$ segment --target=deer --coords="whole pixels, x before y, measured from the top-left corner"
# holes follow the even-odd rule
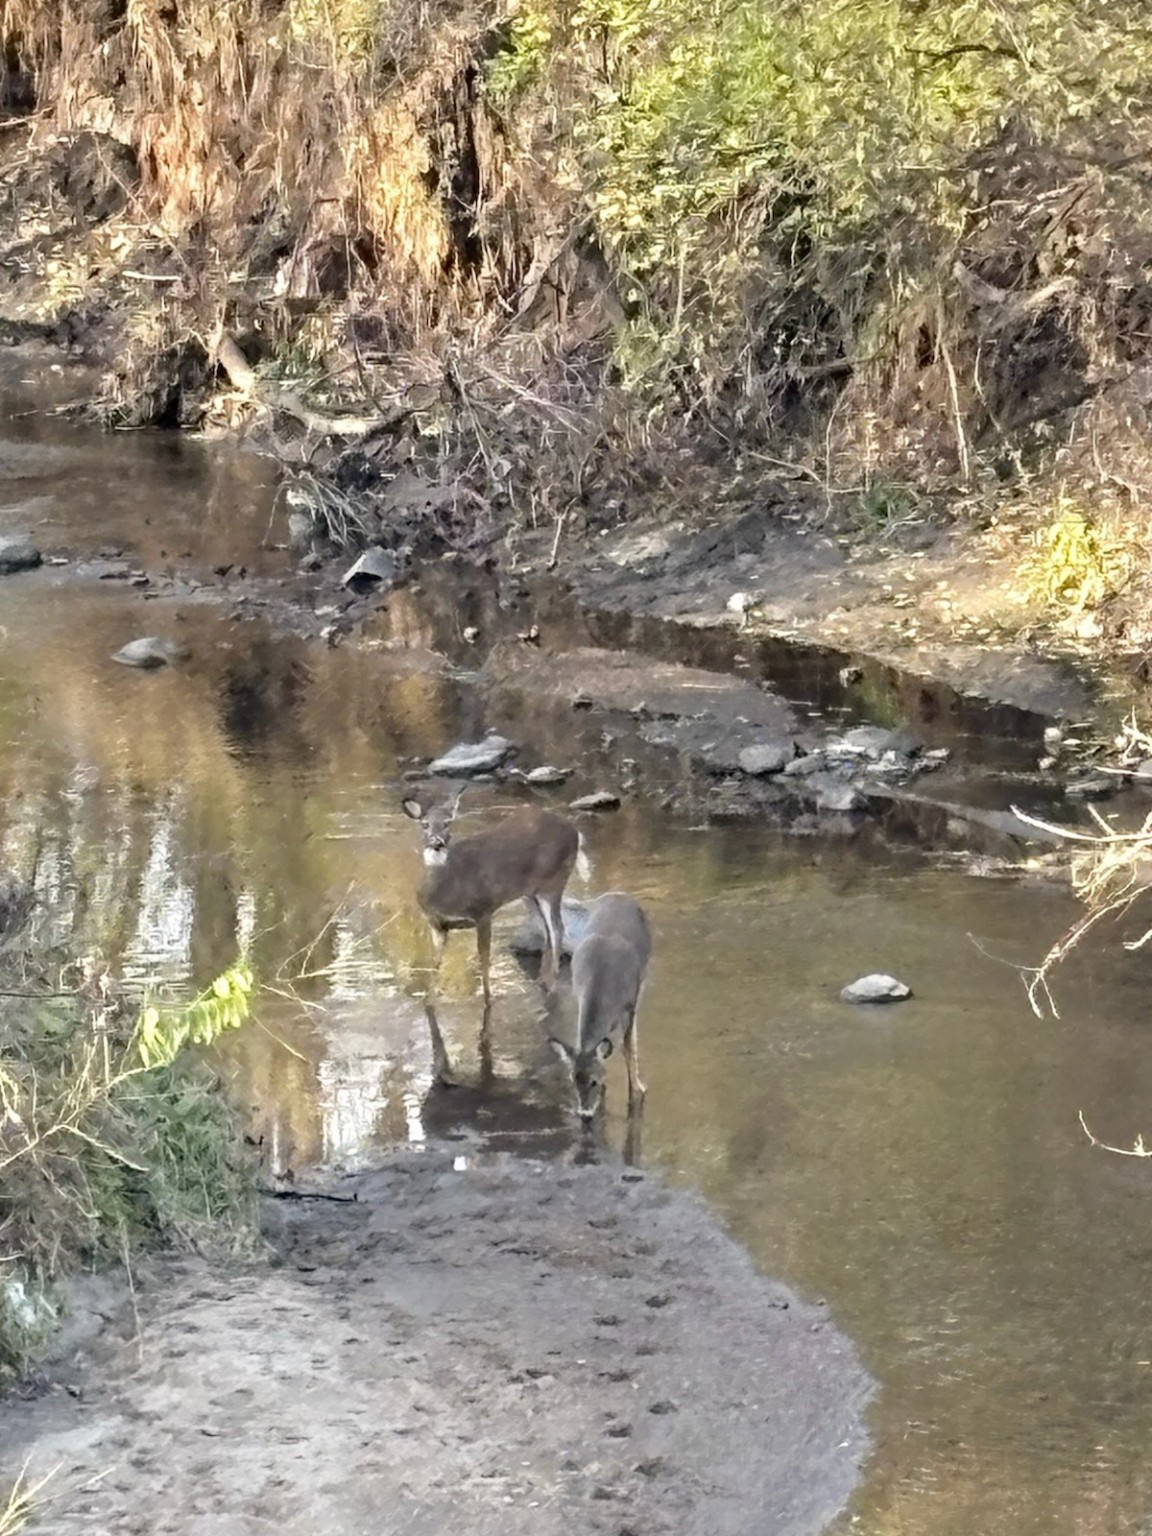
[[[571,1070],[577,1113],[586,1124],[592,1121],[603,1100],[606,1063],[621,1042],[625,1049],[628,1077],[629,1114],[645,1098],[646,1088],[640,1077],[636,1016],[651,951],[651,934],[644,912],[631,896],[613,891],[599,896],[590,906],[586,927],[573,952],[571,964],[572,987],[578,1008],[575,1047],[554,1036],[551,1043]]]
[[[552,981],[558,977],[563,943],[562,893],[575,867],[587,878],[587,863],[577,828],[559,816],[537,807],[512,812],[498,827],[465,838],[453,839],[452,828],[463,791],[447,802],[429,802],[410,797],[403,801],[403,811],[420,824],[424,837],[425,875],[417,890],[417,900],[431,928],[436,949],[435,973],[438,978],[449,933],[457,929],[475,928],[486,1013],[491,1005],[490,964],[492,919],[498,910],[521,897],[537,909],[544,926]]]

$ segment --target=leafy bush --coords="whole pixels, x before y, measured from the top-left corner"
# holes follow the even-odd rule
[[[115,999],[105,979],[91,974],[68,986],[69,968],[39,963],[7,946],[0,953],[5,992],[0,1013],[0,1377],[20,1372],[51,1330],[56,1318],[55,1283],[76,1267],[129,1260],[143,1246],[172,1243],[214,1250],[250,1246],[255,1229],[255,1179],[239,1125],[215,1075],[191,1048],[205,1046],[246,1019],[252,977],[243,964],[231,969],[189,1005],[131,1010]]]

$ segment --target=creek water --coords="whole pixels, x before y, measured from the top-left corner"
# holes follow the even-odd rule
[[[989,878],[875,842],[790,838],[765,827],[691,827],[641,797],[584,825],[596,888],[632,890],[650,913],[657,945],[640,1024],[649,1102],[628,1153],[705,1196],[764,1268],[829,1306],[882,1386],[872,1419],[876,1447],[843,1529],[884,1536],[1067,1536],[1147,1530],[1152,1459],[1152,1288],[1148,1284],[1151,1173],[1146,1163],[1093,1149],[1077,1119],[1122,1145],[1152,1128],[1147,959],[1107,941],[1081,950],[1059,978],[1060,1019],[1032,1016],[1017,967],[1034,963],[1075,912],[1066,892],[1028,878]],[[429,952],[411,894],[420,868],[417,830],[398,811],[406,765],[496,723],[553,761],[579,750],[545,719],[488,720],[461,635],[481,598],[444,580],[396,595],[366,644],[332,649],[241,621],[213,593],[213,562],[242,562],[259,574],[288,568],[268,468],[258,460],[163,437],[97,437],[34,416],[8,422],[0,449],[0,532],[19,526],[74,562],[0,580],[0,857],[38,882],[46,926],[141,982],[202,985],[246,946],[267,992],[256,1022],[230,1041],[224,1064],[277,1175],[314,1162],[368,1162],[381,1144],[451,1134],[468,1157],[496,1145],[566,1157],[579,1152],[561,1072],[544,1040],[539,990],[505,943],[519,916],[507,913],[497,936],[490,1060],[479,1060],[479,1011],[468,936],[450,942],[441,1020],[463,1083],[454,1093],[436,1090],[421,998]],[[150,599],[124,582],[84,577],[74,563],[112,544],[153,572],[180,568],[207,583]],[[898,1008],[854,1010],[837,1000],[843,983],[876,968],[905,978],[916,995]],[[182,666],[141,674],[109,659],[123,641],[150,632],[182,640],[192,657]],[[611,1079],[606,1140],[625,1144],[622,1074]],[[472,795],[474,811],[510,800],[506,789]]]

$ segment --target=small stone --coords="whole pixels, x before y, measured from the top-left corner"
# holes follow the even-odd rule
[[[138,638],[127,643],[113,655],[113,660],[123,665],[140,669],[155,669],[188,659],[190,653],[183,647],[175,642],[152,636]]]
[[[43,558],[41,552],[27,536],[18,534],[0,536],[0,574],[12,574],[41,566]]]
[[[1064,735],[1061,728],[1054,726],[1046,727],[1043,733],[1043,741],[1047,752],[1054,755],[1058,753],[1064,741]]]
[[[825,753],[831,757],[864,757],[875,761],[881,759],[888,751],[907,756],[919,749],[918,745],[906,732],[866,725],[853,728],[837,739],[825,743]]]
[[[873,973],[858,979],[844,988],[840,995],[842,1001],[855,1004],[866,1003],[883,1003],[904,1000],[912,996],[910,987],[891,976],[881,973]]]
[[[615,810],[620,806],[621,800],[619,795],[609,791],[597,791],[570,802],[568,807],[574,811],[602,811]]]
[[[792,759],[786,763],[782,771],[787,777],[805,777],[823,770],[827,766],[823,753],[813,752]]]
[[[570,776],[571,771],[548,765],[541,765],[525,773],[525,782],[531,785],[543,786],[563,784]]]
[[[945,763],[951,759],[951,749],[944,747],[929,749],[922,754],[924,761],[934,763]]]
[[[767,775],[781,772],[793,758],[795,753],[794,743],[789,740],[751,745],[741,750],[738,755],[738,765],[743,772],[751,776]]]
[[[517,750],[515,744],[500,735],[490,732],[481,743],[461,743],[430,764],[428,770],[431,774],[468,776],[488,772],[498,767]]]
[[[821,811],[848,813],[866,808],[868,801],[850,784],[834,784],[820,789],[816,801],[816,810]]]
[[[471,625],[465,627],[462,631],[462,637],[467,644],[475,644],[479,637],[480,631],[477,626]]]
[[[754,594],[741,591],[731,595],[727,601],[726,606],[728,611],[743,615],[756,604],[757,599]]]

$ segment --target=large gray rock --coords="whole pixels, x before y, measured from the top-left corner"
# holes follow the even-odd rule
[[[501,765],[507,758],[518,750],[514,743],[495,733],[489,733],[480,743],[461,743],[430,764],[428,772],[435,775],[456,776],[469,776],[490,772]]]
[[[791,739],[754,744],[744,748],[738,753],[738,764],[741,771],[751,776],[769,775],[781,772],[794,757],[795,747]]]
[[[885,1003],[907,999],[912,995],[909,987],[892,976],[882,973],[872,973],[858,979],[844,988],[840,995],[842,1001],[855,1004],[872,1003]]]
[[[21,534],[0,535],[0,574],[11,574],[40,566],[42,562],[42,554],[30,538]]]
[[[123,665],[141,669],[155,669],[188,659],[189,653],[186,648],[175,642],[158,637],[148,636],[130,641],[114,654],[113,660]]]

